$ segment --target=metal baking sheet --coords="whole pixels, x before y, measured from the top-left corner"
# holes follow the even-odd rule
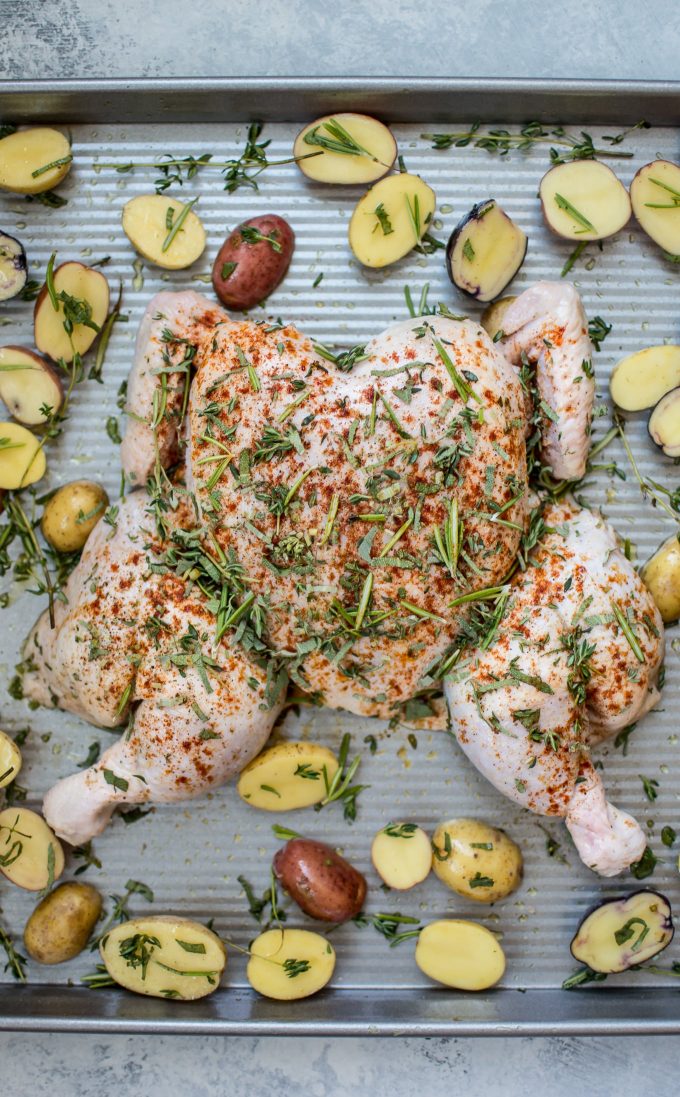
[[[259,894],[267,887],[275,820],[336,845],[369,877],[369,912],[399,910],[427,921],[442,916],[474,917],[501,935],[509,966],[500,989],[469,997],[432,986],[415,967],[412,941],[391,949],[375,930],[349,924],[332,932],[339,958],[332,988],[305,1002],[281,1004],[259,998],[246,987],[244,958],[231,951],[223,987],[213,997],[189,1005],[79,988],[79,978],[97,963],[94,953],[53,969],[29,963],[29,985],[21,988],[0,970],[0,1027],[141,1032],[507,1034],[680,1032],[680,1009],[672,981],[636,972],[576,993],[558,990],[575,966],[567,946],[579,918],[592,902],[639,886],[632,877],[602,882],[580,864],[560,821],[538,819],[502,798],[474,770],[445,733],[409,731],[330,710],[289,712],[280,734],[313,738],[336,748],[345,730],[362,756],[360,778],[372,788],[360,796],[357,821],[348,826],[339,806],[278,817],[249,810],[230,785],[192,803],[161,807],[130,827],[118,819],[93,845],[101,864],[81,876],[107,895],[122,892],[129,876],[145,882],[156,894],[152,910],[214,920],[215,928],[244,945],[257,932],[236,876],[244,873]],[[153,188],[154,170],[120,175],[100,165],[211,152],[217,162],[239,155],[250,119],[266,116],[270,159],[287,157],[298,125],[324,110],[363,106],[389,118],[409,169],[422,175],[437,191],[434,234],[443,240],[471,204],[493,195],[530,236],[528,256],[512,290],[558,275],[572,246],[551,237],[542,224],[535,190],[548,164],[548,143],[501,158],[471,146],[437,153],[422,132],[465,131],[474,120],[494,124],[550,118],[577,133],[586,122],[595,141],[644,117],[660,125],[632,133],[618,149],[634,151],[634,158],[610,162],[627,184],[638,167],[657,156],[678,159],[677,86],[445,82],[125,82],[0,85],[0,119],[70,125],[76,165],[60,191],[70,202],[54,210],[16,196],[0,195],[0,227],[26,243],[32,277],[40,278],[52,249],[61,260],[112,258],[105,270],[113,290],[122,281],[127,322],[116,325],[106,358],[103,385],[87,380],[76,390],[64,439],[50,452],[50,486],[85,476],[101,480],[114,498],[119,484],[118,453],[105,432],[106,417],[119,414],[116,394],[129,369],[137,324],[151,295],[164,288],[192,288],[210,295],[210,261],[228,230],[244,218],[268,210],[284,215],[295,228],[297,245],[289,275],[258,315],[283,316],[323,343],[352,346],[406,315],[404,285],[416,295],[429,282],[431,299],[476,316],[480,310],[457,297],[445,275],[441,254],[409,257],[387,271],[364,271],[353,260],[346,241],[347,222],[361,189],[308,185],[294,165],[269,170],[260,178],[260,189],[226,194],[219,171],[209,167],[175,194],[195,198],[209,237],[205,255],[189,271],[164,273],[144,262],[142,287],[133,283],[135,256],[119,225],[123,202]],[[399,897],[381,891],[368,859],[371,836],[392,817],[412,818],[431,831],[440,818],[472,814],[506,828],[523,848],[526,871],[520,891],[491,909],[457,898],[434,879]],[[590,315],[600,314],[614,328],[594,362],[604,416],[597,420],[597,437],[609,426],[607,375],[620,356],[655,343],[680,341],[677,306],[680,270],[663,261],[659,249],[632,224],[601,248],[591,244],[571,272]],[[659,864],[649,883],[678,899],[677,853],[660,844],[661,826],[680,828],[677,713],[680,702],[680,633],[668,631],[667,682],[661,705],[632,733],[626,758],[610,744],[597,751],[610,798],[646,823]],[[21,779],[35,808],[48,785],[75,769],[94,740],[107,747],[110,735],[64,713],[30,709],[6,694],[23,637],[41,607],[37,599],[10,585],[11,607],[0,613],[0,725],[11,733],[30,726]],[[581,494],[594,506],[600,506],[643,561],[674,526],[642,500],[618,442],[606,454],[628,472],[626,482],[602,472],[588,478]],[[643,472],[677,487],[677,469],[653,450],[642,415],[629,420],[628,434]],[[36,900],[0,880],[0,921],[18,938]],[[1,342],[32,344],[31,306],[14,300],[0,308]],[[659,780],[657,803],[646,801],[639,774]],[[543,821],[569,863],[547,856]],[[130,910],[144,914],[151,908],[136,896]],[[663,965],[680,958],[680,946],[670,946]],[[363,740],[376,735],[378,751],[372,755]]]

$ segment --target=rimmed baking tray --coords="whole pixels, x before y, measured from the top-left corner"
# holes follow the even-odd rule
[[[528,257],[513,289],[558,276],[571,247],[550,237],[541,221],[535,189],[549,162],[550,140],[500,158],[472,145],[436,152],[423,132],[466,132],[473,121],[496,128],[535,120],[562,125],[577,136],[585,126],[597,144],[644,119],[654,128],[632,132],[615,150],[634,152],[632,159],[608,160],[627,184],[638,167],[659,155],[678,159],[678,85],[669,83],[395,80],[250,80],[0,82],[0,121],[45,122],[71,127],[75,168],[61,189],[69,204],[54,210],[16,196],[0,195],[0,227],[25,241],[33,277],[39,278],[52,249],[63,259],[110,260],[105,269],[113,287],[123,282],[125,323],[116,325],[106,358],[103,386],[89,380],[77,389],[66,433],[50,460],[51,485],[87,475],[102,480],[114,498],[119,476],[117,452],[105,429],[107,417],[119,417],[117,391],[129,368],[136,325],[151,295],[161,289],[190,287],[210,294],[209,265],[228,229],[255,212],[274,211],[291,221],[298,240],[290,273],[267,305],[266,315],[284,316],[324,343],[351,346],[405,315],[404,285],[417,295],[428,282],[431,299],[477,316],[479,310],[457,298],[446,279],[440,254],[410,257],[388,271],[364,272],[353,261],[346,243],[347,221],[360,190],[308,185],[293,164],[272,170],[260,178],[260,189],[225,193],[219,170],[205,169],[173,195],[198,197],[209,243],[204,257],[189,271],[165,274],[144,263],[141,270],[120,228],[120,211],[127,198],[151,190],[158,172],[118,173],[101,165],[212,153],[219,162],[242,151],[248,121],[264,121],[270,159],[287,157],[298,125],[324,112],[359,108],[390,121],[409,169],[422,174],[438,194],[433,233],[442,240],[472,203],[494,195],[530,236]],[[78,987],[79,977],[95,967],[92,953],[53,970],[29,964],[29,985],[22,988],[0,973],[0,1027],[9,1029],[276,1034],[512,1034],[655,1033],[680,1031],[679,1000],[672,980],[639,971],[571,994],[558,988],[575,967],[567,949],[574,927],[590,902],[641,886],[632,878],[603,883],[580,865],[559,822],[547,820],[547,833],[561,844],[557,856],[549,857],[542,822],[499,797],[474,771],[442,732],[413,732],[333,711],[289,712],[281,734],[314,737],[335,747],[346,730],[362,754],[361,779],[370,785],[351,827],[335,805],[319,813],[294,813],[277,821],[335,844],[370,877],[369,912],[398,910],[426,921],[448,915],[475,917],[502,935],[509,966],[502,987],[482,996],[466,996],[429,985],[414,966],[412,941],[393,949],[372,929],[349,925],[333,932],[339,959],[333,988],[310,1000],[285,1005],[264,1000],[248,991],[241,958],[232,951],[223,989],[201,1002],[185,1005]],[[270,831],[274,818],[251,811],[227,787],[195,803],[162,808],[129,827],[119,820],[93,845],[102,867],[90,866],[85,876],[105,894],[121,894],[129,877],[144,881],[156,893],[153,910],[215,920],[215,928],[244,944],[256,931],[237,877],[243,873],[259,894],[267,887],[269,862],[278,843]],[[491,909],[457,899],[434,880],[399,898],[381,892],[368,863],[371,836],[392,817],[413,818],[431,830],[440,818],[471,814],[507,828],[523,848],[527,873],[521,891]],[[571,271],[591,315],[599,314],[613,329],[595,360],[604,416],[597,421],[597,437],[608,427],[607,376],[618,357],[653,343],[678,342],[678,271],[632,223],[601,250],[591,245]],[[611,743],[597,752],[610,797],[648,823],[650,844],[660,861],[648,883],[678,898],[677,852],[660,843],[661,826],[680,828],[676,719],[680,697],[680,645],[677,628],[668,633],[667,682],[662,704],[630,737],[626,756]],[[0,613],[0,724],[11,732],[30,726],[21,781],[35,807],[49,783],[73,770],[94,740],[108,746],[108,734],[62,713],[32,711],[3,692],[39,601],[10,585],[11,606]],[[591,505],[601,506],[643,561],[674,526],[642,500],[617,442],[605,454],[628,474],[625,481],[603,470],[589,477],[581,493]],[[653,451],[641,416],[627,426],[642,472],[677,486],[677,469]],[[0,921],[18,938],[35,899],[0,882]],[[31,306],[11,301],[0,310],[2,342],[32,343]],[[646,801],[640,775],[659,781],[657,802]],[[136,895],[132,913],[151,909]],[[678,951],[671,946],[662,962],[668,968]],[[378,750],[371,754],[366,737],[376,736]]]

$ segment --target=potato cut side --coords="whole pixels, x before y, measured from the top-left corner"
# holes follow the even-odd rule
[[[106,319],[109,306],[109,288],[107,280],[102,273],[78,262],[67,262],[54,269],[53,284],[56,303],[56,309],[46,285],[41,291],[36,301],[34,313],[34,333],[35,343],[39,350],[55,361],[72,362],[76,353],[84,355],[93,343]]]
[[[540,183],[539,192],[545,219],[550,229],[559,236],[571,240],[599,240],[613,235],[626,225],[631,215],[631,204],[627,190],[609,167],[597,160],[579,160],[555,166],[546,173]]]
[[[252,941],[250,948],[250,957],[247,967],[247,978],[254,990],[266,997],[284,1001],[296,1000],[311,996],[323,988],[332,977],[335,965],[335,952],[328,939],[311,931],[295,929],[271,929],[261,934]]]
[[[349,226],[349,242],[354,255],[363,265],[374,268],[382,268],[398,261],[418,244],[427,231],[435,209],[436,199],[435,193],[420,177],[406,173],[400,173],[381,180],[363,196],[355,208]]]
[[[104,937],[100,945],[100,953],[109,975],[121,986],[136,993],[168,999],[193,1000],[207,996],[217,989],[226,964],[227,955],[224,945],[218,936],[202,924],[169,916],[157,916],[145,918],[134,918],[116,927]]]
[[[503,323],[504,317],[509,307],[517,298],[515,295],[508,295],[488,305],[483,312],[480,321],[481,326],[494,341],[499,341],[503,334]]]
[[[18,490],[38,481],[46,474],[46,460],[44,450],[35,436],[24,427],[16,423],[0,422],[0,489]]]
[[[246,802],[259,809],[275,812],[288,811],[311,806],[322,801],[327,792],[326,781],[330,784],[338,769],[338,761],[331,751],[319,745],[305,742],[282,742],[266,750],[254,759],[241,773],[237,786],[239,794]]]
[[[468,991],[480,991],[490,988],[502,978],[505,970],[505,955],[495,936],[483,926],[472,921],[452,920],[442,920],[428,924],[420,933],[415,953],[416,963],[422,972],[430,978],[452,988]]]
[[[397,155],[397,145],[389,128],[374,118],[366,115],[350,113],[339,113],[319,118],[305,127],[298,135],[294,144],[294,157],[306,157],[298,162],[298,167],[309,179],[332,184],[366,184],[381,178],[391,167]],[[310,156],[310,152],[321,155]]]
[[[647,235],[671,256],[676,257],[680,254],[680,165],[664,160],[657,160],[646,165],[637,172],[631,184],[630,191],[633,213],[640,226]]]
[[[94,482],[82,480],[72,482],[61,487],[55,493],[46,503],[41,521],[41,530],[48,543],[59,552],[76,552],[83,548],[91,532],[101,519],[109,503],[109,497],[102,486]]]
[[[19,748],[12,738],[3,731],[0,731],[0,788],[5,787],[15,780],[21,770],[22,762],[22,756]]]
[[[664,542],[643,567],[641,571],[641,578],[650,592],[665,623],[672,623],[680,618],[680,535],[675,534]]]
[[[583,919],[571,944],[571,950],[573,957],[594,971],[607,974],[619,973],[649,960],[668,946],[673,938],[674,930],[670,904],[664,895],[651,891],[641,890],[630,895],[604,902],[593,910]]]
[[[138,253],[161,268],[173,270],[184,269],[194,263],[203,253],[206,243],[206,234],[202,223],[191,207],[193,203],[185,204],[167,196],[154,194],[138,196],[127,203],[123,209],[122,226],[131,243]]]
[[[407,890],[422,882],[430,872],[432,855],[430,840],[425,832],[414,823],[390,823],[375,836],[371,849],[372,862],[379,876],[388,887],[398,890]]]
[[[524,261],[527,248],[527,236],[492,199],[476,205],[459,223],[451,235],[446,250],[447,267],[450,280],[461,292],[482,302],[491,301],[501,293],[514,277]]]
[[[0,812],[0,870],[13,884],[30,891],[39,891],[45,889],[61,876],[64,868],[64,856],[62,846],[52,831],[40,816],[34,812],[24,808],[11,807]]]
[[[28,270],[26,253],[20,241],[0,231],[0,302],[11,299],[21,293],[27,283]]]
[[[626,357],[619,362],[612,373],[610,380],[610,393],[615,404],[626,411],[637,411],[654,407],[665,394],[680,385],[680,345],[663,345],[644,349]]]
[[[70,170],[73,157],[68,139],[60,132],[50,128],[41,127],[18,131],[0,140],[0,189],[23,194],[38,194],[54,188],[63,180]]]
[[[47,418],[61,407],[63,400],[63,389],[59,376],[53,366],[45,359],[26,348],[11,345],[0,347],[0,397],[14,419],[25,425],[32,426],[43,424]]]

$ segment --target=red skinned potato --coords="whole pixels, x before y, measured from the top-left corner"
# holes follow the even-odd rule
[[[276,855],[273,862],[274,874],[284,889],[305,913],[316,919],[334,923],[344,922],[356,916],[362,908],[366,893],[366,881],[362,874],[331,847],[319,841],[302,838],[295,838],[288,841]]]
[[[294,250],[295,238],[293,230],[285,220],[277,215],[268,214],[250,218],[232,231],[220,249],[213,265],[212,280],[214,289],[221,302],[229,308],[241,311],[248,309],[262,302],[273,292],[283,279],[288,269]]]

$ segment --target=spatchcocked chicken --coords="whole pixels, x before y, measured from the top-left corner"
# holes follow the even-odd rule
[[[113,525],[98,524],[56,610],[56,628],[43,615],[27,640],[26,696],[126,732],[93,767],[60,781],[45,797],[45,818],[60,836],[78,845],[102,831],[118,804],[173,801],[199,795],[237,773],[264,745],[292,682],[319,703],[367,715],[391,718],[413,697],[430,698],[445,682],[452,729],[471,760],[501,791],[538,813],[564,816],[585,863],[608,875],[638,859],[645,841],[635,821],[609,804],[588,758],[589,744],[635,719],[654,704],[664,633],[654,605],[602,519],[569,503],[547,504],[529,490],[528,470],[540,464],[557,480],[576,479],[585,472],[594,391],[587,323],[576,291],[565,283],[542,283],[520,296],[504,315],[504,338],[494,343],[475,322],[430,314],[407,320],[334,361],[290,325],[235,321],[194,292],[159,294],[150,304],[140,329],[128,393],[128,427],[121,454],[131,493],[120,503]]]

